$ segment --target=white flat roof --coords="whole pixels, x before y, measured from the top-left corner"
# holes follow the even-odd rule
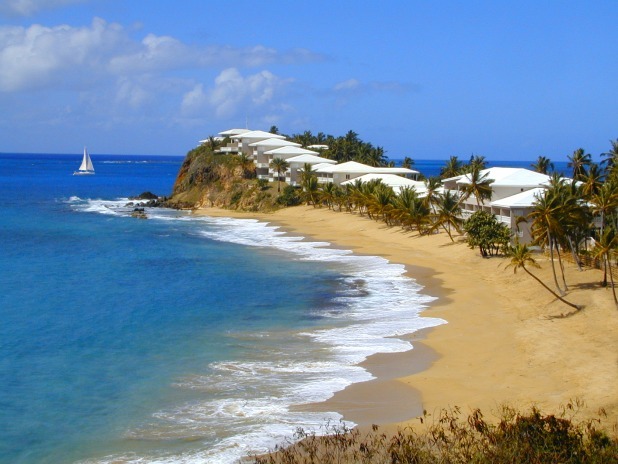
[[[355,173],[366,173],[375,172],[375,168],[364,164],[352,161],[351,161],[340,164],[332,165],[321,167],[316,171],[319,172],[332,173],[336,172]]]
[[[224,136],[231,136],[238,135],[243,133],[250,132],[250,130],[248,129],[232,129],[220,132],[219,131],[219,135]]]
[[[249,144],[249,146],[253,146],[253,147],[257,146],[274,147],[295,146],[299,147],[302,145],[300,144],[283,139],[279,138],[267,138],[269,139],[262,140],[255,142]]]
[[[256,130],[258,131],[252,131],[244,132],[240,134],[230,136],[235,139],[256,139],[256,140],[272,138],[285,139],[285,137],[281,135],[273,134],[268,132],[262,131]]]
[[[303,163],[301,164],[308,163],[313,165],[322,164],[336,164],[336,161],[310,154],[304,154],[295,156],[286,160],[290,163],[294,162],[295,163]]]
[[[307,149],[296,146],[286,146],[266,151],[264,153],[268,155],[272,154],[273,155],[288,155],[295,156],[308,154],[306,155],[318,155],[318,153]]]
[[[376,167],[374,172],[389,174],[418,174],[419,172],[420,171],[413,170],[408,168],[398,167]]]

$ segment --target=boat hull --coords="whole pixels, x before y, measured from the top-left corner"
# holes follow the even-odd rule
[[[93,171],[75,171],[73,174],[74,176],[79,175],[93,175],[96,173]]]

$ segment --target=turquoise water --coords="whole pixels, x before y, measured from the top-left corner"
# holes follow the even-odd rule
[[[132,219],[124,198],[147,190],[168,195],[183,158],[136,156],[92,156],[97,175],[72,177],[81,155],[0,155],[0,286],[0,463],[138,462],[231,462],[248,453],[264,451],[294,433],[297,425],[317,428],[327,420],[340,420],[340,414],[295,412],[293,405],[324,400],[351,383],[367,380],[372,376],[356,365],[371,353],[406,351],[411,345],[393,337],[442,322],[417,315],[431,300],[414,281],[403,276],[404,268],[376,257],[364,257],[281,233],[274,227],[257,221],[193,217],[180,211],[148,210],[149,220]]]

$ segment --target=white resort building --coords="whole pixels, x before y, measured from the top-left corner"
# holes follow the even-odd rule
[[[219,153],[236,154],[244,154],[253,160],[256,165],[256,174],[258,179],[265,179],[271,182],[276,181],[277,173],[270,168],[271,161],[277,157],[286,160],[290,165],[285,174],[286,182],[294,186],[298,185],[299,172],[304,169],[305,164],[310,164],[320,183],[332,182],[338,186],[344,182],[368,174],[383,176],[386,181],[390,176],[403,176],[416,178],[419,172],[411,169],[394,167],[374,167],[352,161],[339,164],[335,161],[319,156],[320,152],[328,149],[328,145],[314,145],[304,148],[298,143],[287,140],[284,136],[263,131],[244,129],[230,129],[219,133],[215,139],[219,141],[229,139],[229,143],[219,149]],[[208,143],[207,138],[199,143]],[[390,182],[396,183],[390,178]]]
[[[321,152],[328,149],[328,145],[312,145],[304,148],[298,143],[287,140],[284,136],[262,131],[255,131],[247,129],[231,129],[219,133],[215,140],[230,140],[227,144],[219,149],[220,153],[237,154],[244,154],[253,160],[256,165],[256,174],[259,179],[265,179],[271,182],[277,180],[277,172],[269,167],[273,159],[280,158],[288,161],[289,167],[285,173],[285,180],[289,185],[299,186],[299,173],[309,164],[320,184],[332,183],[336,185],[348,185],[357,182],[369,182],[377,179],[392,188],[397,195],[404,186],[414,188],[421,197],[427,193],[425,183],[416,180],[419,172],[411,169],[399,167],[374,167],[353,161],[341,163],[319,156]],[[538,197],[549,182],[550,176],[522,168],[493,167],[481,171],[480,175],[491,181],[492,192],[491,199],[483,202],[477,201],[476,197],[471,196],[462,202],[462,218],[467,219],[477,210],[482,209],[495,215],[499,221],[507,225],[516,237],[523,243],[529,243],[531,239],[529,224],[520,222],[519,218],[527,216],[533,209]],[[442,180],[442,191],[449,190],[459,194],[463,186],[470,183],[470,174],[465,174]],[[208,143],[208,139],[199,142]]]

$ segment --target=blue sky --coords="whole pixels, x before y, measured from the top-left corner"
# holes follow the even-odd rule
[[[474,153],[492,160],[509,159],[532,160],[542,155],[560,162],[580,146],[597,158],[618,136],[618,31],[618,1],[380,1],[331,1],[65,0],[0,0],[0,152],[78,153],[85,144],[92,153],[184,155],[198,140],[236,126],[267,130],[275,124],[285,135],[309,130],[339,136],[352,129],[364,140],[384,148],[389,158],[445,159],[454,154],[465,160]]]

